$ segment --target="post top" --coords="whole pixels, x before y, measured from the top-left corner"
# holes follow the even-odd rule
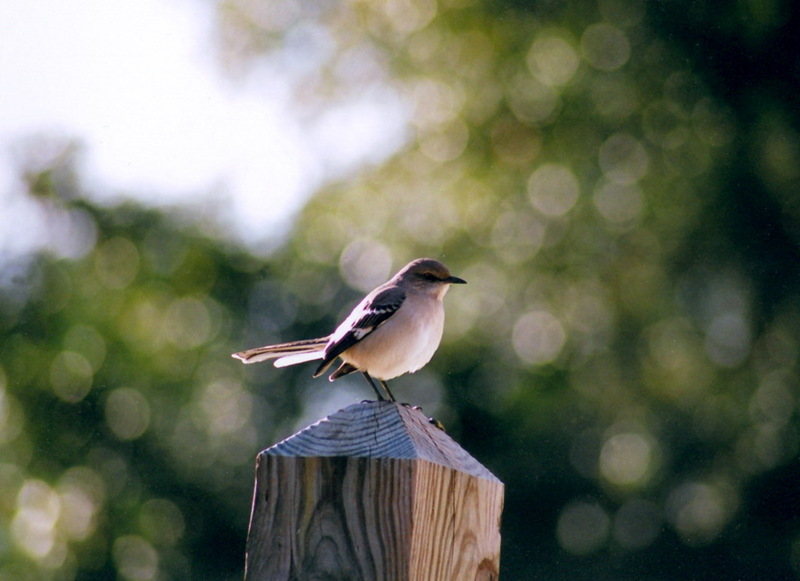
[[[326,457],[337,456],[394,459],[425,460],[481,478],[498,481],[492,473],[471,456],[443,431],[431,424],[421,410],[408,407],[398,403],[385,401],[369,401],[351,405],[309,426],[260,453],[264,455],[300,457]]]

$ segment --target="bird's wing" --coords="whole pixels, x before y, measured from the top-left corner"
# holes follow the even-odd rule
[[[397,312],[406,298],[405,291],[395,286],[391,286],[379,292],[373,296],[366,297],[353,311],[331,336],[326,348],[324,358],[314,375],[315,378],[324,373],[334,359],[346,350],[362,340]]]

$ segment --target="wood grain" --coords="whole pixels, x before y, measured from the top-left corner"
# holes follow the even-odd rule
[[[256,480],[247,549],[246,580],[434,581],[491,580],[498,579],[500,542],[499,529],[503,495],[503,484],[442,431],[431,425],[421,411],[390,402],[368,402],[347,407],[264,451],[257,457]]]

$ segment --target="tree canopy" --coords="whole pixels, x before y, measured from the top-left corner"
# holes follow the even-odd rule
[[[796,40],[800,9],[792,2],[675,3],[430,0],[358,1],[224,0],[218,7],[217,45],[221,71],[239,77],[264,67],[291,78],[299,115],[312,128],[345,107],[376,106],[402,118],[407,129],[392,156],[332,175],[298,216],[286,241],[266,258],[254,255],[193,209],[155,210],[129,202],[108,206],[95,201],[79,170],[80,147],[53,139],[35,140],[18,161],[19,197],[42,228],[37,252],[0,260],[0,552],[0,579],[234,579],[241,573],[255,453],[304,425],[370,394],[359,381],[313,381],[308,368],[243,367],[228,355],[247,346],[327,334],[361,295],[418,255],[437,258],[470,284],[448,294],[445,340],[430,365],[392,386],[398,398],[420,405],[506,484],[501,573],[504,579],[793,579],[800,570],[798,423],[800,114]]]

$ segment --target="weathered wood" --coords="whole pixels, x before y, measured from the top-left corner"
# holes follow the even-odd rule
[[[390,402],[367,402],[353,405],[314,424],[259,454],[256,465],[256,480],[248,539],[245,581],[319,580],[330,581],[486,581],[498,579],[500,548],[499,526],[503,500],[503,484],[440,429],[430,424],[421,411]]]

